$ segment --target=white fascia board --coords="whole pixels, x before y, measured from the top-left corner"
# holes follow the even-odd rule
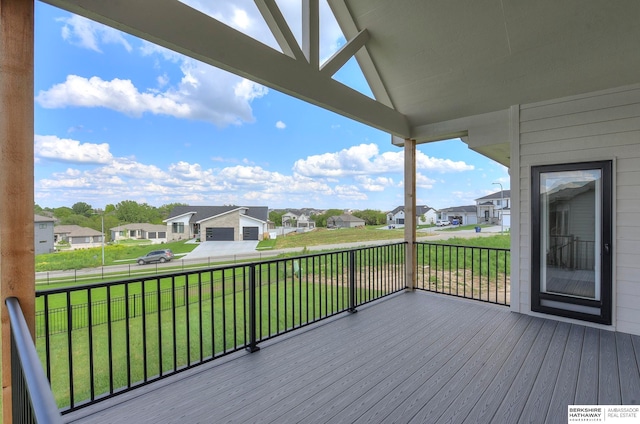
[[[267,222],[254,217],[252,217],[248,215],[243,215],[242,214],[241,219],[248,219],[254,221],[256,221],[262,224],[266,224]]]
[[[310,66],[308,62],[294,59],[176,0],[44,0],[45,2],[112,27],[243,77],[389,133],[405,137],[409,135],[410,129],[406,116],[382,103],[372,99],[328,77],[317,68]]]
[[[183,217],[185,216],[192,215],[196,213],[195,211],[191,211],[193,212],[189,212],[185,213],[163,220],[163,222],[167,222],[167,223]]]
[[[466,137],[470,147],[484,146],[494,144],[502,144],[509,141],[509,130],[510,126],[509,115],[508,109],[441,122],[413,127],[411,138],[416,140],[417,144],[421,143],[445,140],[455,138]]]

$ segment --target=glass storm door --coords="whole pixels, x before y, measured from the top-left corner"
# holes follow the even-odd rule
[[[547,313],[606,324],[611,324],[611,204],[611,161],[532,167],[532,310]]]

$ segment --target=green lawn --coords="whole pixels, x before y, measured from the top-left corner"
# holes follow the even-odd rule
[[[276,239],[275,249],[278,249],[346,243],[383,240],[402,239],[404,236],[404,230],[400,228],[391,230],[387,229],[380,229],[382,226],[365,226],[367,227],[336,229],[317,228],[313,231],[302,233],[291,233],[285,236],[281,236]]]
[[[102,247],[95,248],[76,250],[45,254],[36,255],[35,260],[36,272],[77,269],[99,267],[102,265]],[[105,253],[105,265],[115,265],[129,262],[134,263],[135,259],[153,250],[160,249],[171,249],[174,254],[186,253],[190,252],[197,247],[197,244],[181,241],[156,245],[129,243],[106,245],[104,249]]]

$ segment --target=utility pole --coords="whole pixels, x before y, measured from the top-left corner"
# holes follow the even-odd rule
[[[495,184],[500,186],[501,194],[501,211],[499,217],[500,217],[501,227],[501,234],[503,234],[503,230],[504,228],[503,223],[503,219],[504,199],[504,192],[502,184],[498,182],[494,182],[491,184]]]

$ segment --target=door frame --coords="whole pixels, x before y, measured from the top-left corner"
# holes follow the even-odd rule
[[[539,312],[587,321],[610,325],[612,321],[612,297],[613,283],[612,279],[613,247],[612,233],[613,223],[613,171],[612,160],[536,166],[531,167],[531,275],[531,311]],[[594,300],[557,294],[541,292],[541,226],[540,177],[542,173],[553,172],[588,170],[601,169],[602,177],[601,204],[602,209],[600,243],[600,300]]]

